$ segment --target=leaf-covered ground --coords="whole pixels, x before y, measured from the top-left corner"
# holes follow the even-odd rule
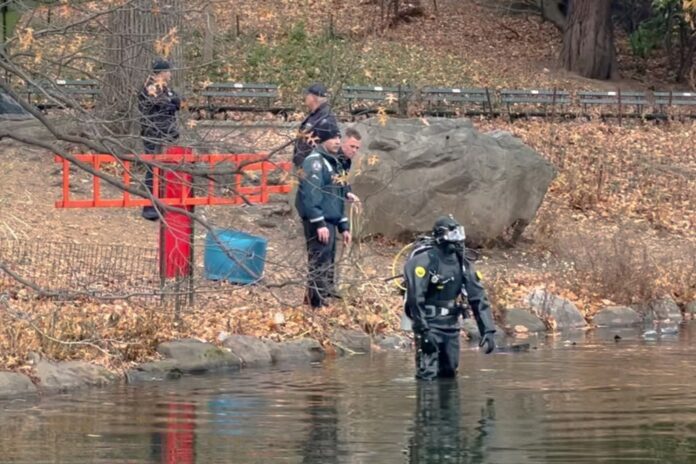
[[[475,121],[482,130],[508,129],[550,160],[560,171],[536,219],[518,246],[486,248],[479,263],[499,317],[538,285],[572,300],[588,317],[605,305],[634,303],[669,294],[682,304],[696,299],[696,127],[694,123],[626,121],[624,125],[594,121],[496,121]],[[467,0],[438,1],[439,12],[375,35],[368,34],[380,12],[368,2],[285,1],[279,2],[238,2],[242,38],[235,38],[236,17],[221,10],[219,29],[226,39],[217,53],[221,61],[205,75],[191,77],[196,82],[220,78],[279,81],[288,93],[324,76],[353,83],[396,83],[503,87],[632,88],[668,85],[656,72],[640,80],[600,83],[565,74],[555,66],[561,38],[556,28],[533,17],[504,15],[490,3]],[[299,226],[293,216],[256,208],[213,208],[202,211],[214,225],[241,229],[269,237],[268,285],[245,290],[233,287],[203,287],[193,310],[183,310],[178,319],[170,302],[165,307],[150,299],[95,301],[88,298],[64,303],[40,298],[5,278],[0,285],[9,297],[0,303],[0,367],[30,371],[27,354],[36,350],[56,359],[90,359],[117,369],[154,357],[157,342],[184,336],[215,342],[222,332],[248,334],[277,340],[311,335],[325,341],[335,326],[360,328],[374,334],[398,330],[401,297],[392,284],[383,281],[401,244],[378,242],[359,243],[345,253],[341,273],[346,299],[316,314],[301,305],[305,256]],[[0,200],[0,240],[48,246],[48,242],[73,243],[86,249],[97,243],[155,248],[158,226],[142,220],[136,210],[57,210],[52,206],[59,193],[60,177],[49,153],[5,143],[0,148],[2,196]],[[195,122],[186,127],[193,138],[216,146],[225,144],[269,148],[286,141],[289,133],[264,132],[249,140],[234,135],[226,137]],[[639,63],[627,53],[624,38],[620,39],[620,60],[624,76],[635,76]],[[347,60],[341,73],[307,50]],[[327,43],[322,37],[332,16],[337,38]],[[31,271],[49,277],[55,269],[48,260]],[[76,194],[88,192],[90,179],[77,176]],[[647,68],[660,70],[660,58],[652,58]],[[303,21],[303,28],[288,27]]]
[[[542,286],[572,301],[589,316],[606,305],[639,303],[656,296],[670,295],[683,304],[696,298],[696,163],[691,142],[696,138],[696,125],[640,123],[627,127],[597,122],[572,122],[520,121],[513,123],[501,120],[476,122],[482,130],[501,129],[512,131],[554,163],[559,172],[537,217],[516,248],[500,246],[484,250],[479,265],[500,318],[506,308],[517,307],[533,287]],[[317,313],[301,305],[305,255],[298,223],[281,198],[264,208],[208,208],[203,214],[216,226],[237,228],[270,238],[266,285],[250,289],[202,284],[193,310],[184,309],[177,320],[172,302],[162,307],[156,300],[110,301],[81,300],[63,303],[37,298],[34,293],[6,280],[3,287],[11,297],[0,305],[2,366],[28,369],[24,362],[29,351],[40,351],[58,359],[87,358],[118,368],[153,357],[158,341],[188,336],[215,342],[222,332],[248,334],[277,340],[307,336],[326,340],[336,326],[358,328],[374,334],[398,331],[401,297],[392,283],[385,283],[394,256],[402,244],[379,241],[359,242],[343,253],[339,272],[347,299]],[[6,196],[0,206],[2,239],[34,244],[53,242],[84,244],[83,249],[105,243],[154,248],[158,227],[141,219],[135,210],[58,210],[52,206],[59,193],[59,175],[45,152],[17,147],[4,147],[1,155],[5,169],[0,175]],[[39,274],[41,265],[26,272]],[[53,266],[40,275],[50,275]]]

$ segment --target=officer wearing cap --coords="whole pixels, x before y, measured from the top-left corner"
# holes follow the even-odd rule
[[[141,115],[140,119],[141,133],[145,154],[161,154],[165,146],[173,144],[179,137],[177,114],[181,107],[180,97],[169,87],[172,75],[170,63],[164,59],[158,58],[153,62],[152,72],[146,81],[138,96],[138,106]],[[159,214],[153,206],[147,206],[143,208],[142,215],[145,219],[154,220],[159,219]],[[148,188],[152,192],[153,180],[153,175],[152,171],[148,166],[145,181]]]
[[[321,123],[326,122],[338,126],[337,120],[328,104],[327,93],[326,87],[320,83],[314,83],[306,90],[305,97],[305,104],[309,110],[308,114],[302,122],[299,129],[299,135],[296,140],[294,148],[293,158],[293,162],[296,168],[300,168],[304,160],[311,152],[313,148],[311,142],[314,128]]]
[[[346,182],[346,174],[341,163],[336,156],[340,147],[341,139],[340,130],[334,122],[327,118],[318,123],[313,129],[317,144],[308,156],[303,160],[298,193],[294,204],[302,220],[308,255],[309,273],[306,300],[313,308],[325,306],[333,291],[332,274],[335,258],[335,249],[336,231],[342,235],[345,243],[350,245],[351,237],[349,222],[345,214]]]
[[[404,270],[406,285],[405,312],[411,320],[416,342],[416,378],[424,380],[431,380],[437,377],[455,377],[459,359],[460,318],[463,314],[460,298],[466,298],[475,318],[482,338],[480,344],[488,355],[495,349],[495,326],[486,293],[481,283],[481,277],[464,254],[464,228],[451,216],[439,218],[433,226],[433,240],[430,246],[414,255],[406,262]]]

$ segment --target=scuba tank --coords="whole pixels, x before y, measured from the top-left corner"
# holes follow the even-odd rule
[[[431,236],[422,236],[411,244],[404,248],[413,247],[407,257],[406,262],[418,255],[425,252],[429,252],[435,245],[435,238]],[[402,270],[401,278],[401,284],[398,286],[403,296],[403,310],[401,316],[400,329],[407,331],[412,331],[412,320],[408,314],[406,305],[407,295],[407,288],[405,280],[405,272]],[[463,248],[457,255],[464,270],[464,260],[477,261],[480,256],[478,252],[467,248]],[[428,269],[429,273],[432,275],[437,275],[437,269]],[[463,309],[461,312],[462,317],[467,318],[466,313]],[[466,291],[462,288],[462,294],[466,296]]]
[[[430,236],[421,237],[411,244],[413,247],[406,260],[407,262],[417,255],[432,249],[435,243],[435,239]],[[407,296],[407,287],[405,279],[405,271],[402,271],[402,282],[399,288],[401,289],[403,297],[403,310],[401,316],[400,329],[406,331],[412,331],[412,320],[408,314],[406,306]]]

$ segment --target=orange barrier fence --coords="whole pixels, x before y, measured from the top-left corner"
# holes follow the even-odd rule
[[[133,179],[133,166],[141,161],[151,162],[153,173],[153,193],[161,192],[160,184],[164,171],[175,171],[188,168],[197,170],[196,178],[203,178],[206,185],[197,185],[192,189],[181,189],[183,196],[174,198],[156,197],[164,204],[175,206],[216,205],[237,205],[247,203],[267,203],[271,194],[285,194],[290,192],[289,175],[293,165],[289,162],[269,162],[267,154],[201,154],[179,153],[174,149],[165,154],[116,157],[105,154],[80,154],[74,156],[78,161],[87,165],[97,172],[103,172],[104,167],[115,166],[122,171],[120,180],[126,188],[136,187],[146,189],[142,179]],[[134,195],[127,191],[120,190],[120,197],[102,197],[102,185],[106,181],[93,174],[91,198],[71,198],[71,190],[70,161],[56,155],[55,162],[62,164],[62,198],[56,202],[56,208],[136,207],[150,205],[152,200]],[[215,169],[222,163],[226,164],[224,175],[230,174],[234,179],[229,187],[232,192],[228,195],[216,194],[215,176],[222,175]],[[269,185],[269,174],[280,171],[277,184]],[[247,186],[249,179],[255,184]]]

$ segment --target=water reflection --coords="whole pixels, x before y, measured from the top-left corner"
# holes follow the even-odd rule
[[[196,407],[194,403],[186,403],[170,402],[165,404],[166,413],[163,424],[161,420],[155,421],[155,429],[159,431],[152,433],[152,445],[153,457],[155,461],[164,464],[192,464],[196,462],[196,435],[195,431]]]
[[[419,382],[417,386],[416,409],[409,442],[408,455],[410,464],[417,464],[437,462],[446,463],[478,463],[485,462],[488,440],[493,431],[495,419],[495,407],[493,398],[486,399],[480,410],[480,418],[474,427],[467,427],[467,417],[461,406],[462,401],[459,386],[460,381],[456,379],[442,379],[436,382]]]
[[[213,463],[401,464],[406,463],[584,464],[621,462],[687,464],[696,463],[696,391],[694,387],[696,326],[675,337],[644,340],[640,333],[592,333],[576,340],[569,335],[538,341],[539,349],[523,353],[503,353],[483,357],[475,347],[462,353],[460,378],[427,383],[414,382],[411,354],[362,357],[284,369],[251,370],[220,377],[186,377],[174,382],[121,386],[25,401],[0,402],[0,462],[35,464],[41,462],[116,464]]]
[[[337,400],[335,396],[329,396],[322,394],[311,394],[306,396],[308,432],[302,447],[302,462],[306,464],[316,464],[320,463],[333,464],[339,462],[339,449]]]

